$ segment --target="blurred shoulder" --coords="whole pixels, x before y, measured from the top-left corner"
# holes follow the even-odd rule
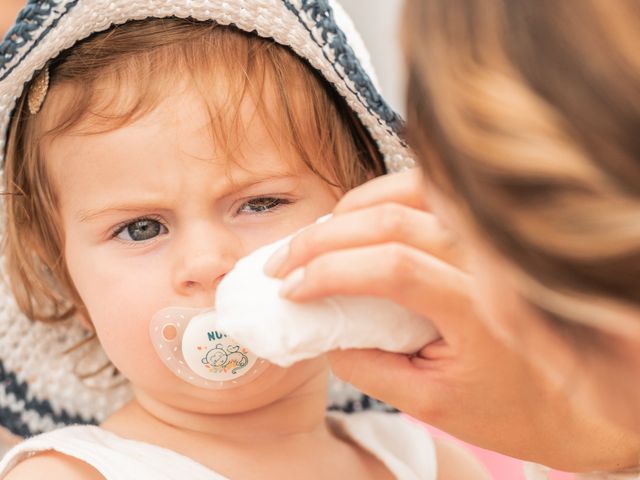
[[[490,480],[491,476],[478,460],[469,452],[462,447],[449,440],[439,438],[434,440],[438,467],[438,480],[453,480],[457,479],[482,480]]]
[[[104,477],[94,468],[88,464],[78,459],[77,459],[52,450],[38,453],[23,460],[10,470],[4,478],[7,480],[32,480],[35,478],[45,478],[48,480],[104,480]]]

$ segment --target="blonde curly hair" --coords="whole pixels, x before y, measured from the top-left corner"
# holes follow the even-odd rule
[[[626,333],[639,330],[640,292],[640,52],[640,3],[636,0],[521,1],[501,0],[410,0],[406,8],[404,42],[409,68],[408,136],[432,184],[459,208],[468,224],[490,241],[515,270],[517,292],[559,329],[572,328]]]

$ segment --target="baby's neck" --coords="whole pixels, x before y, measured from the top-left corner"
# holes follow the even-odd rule
[[[392,478],[387,469],[380,461],[350,440],[339,428],[331,427],[326,417],[327,374],[323,371],[288,395],[254,410],[218,415],[195,413],[173,408],[138,392],[132,402],[115,414],[101,426],[123,437],[163,447],[190,458],[227,478],[261,478],[266,480],[292,477],[292,472],[303,472],[309,480],[331,478]]]
[[[285,443],[306,434],[319,435],[328,433],[325,419],[327,379],[325,374],[319,374],[287,396],[255,409],[237,413],[211,414],[183,410],[159,401],[143,392],[134,390],[134,399],[102,424],[104,428],[126,438],[154,443],[176,450],[174,441],[188,444],[192,442],[216,443],[221,442],[231,443],[237,445],[256,446],[262,443]]]

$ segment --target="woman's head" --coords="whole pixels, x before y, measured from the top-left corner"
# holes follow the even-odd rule
[[[474,273],[480,278],[480,296],[498,333],[561,377],[568,372],[546,355],[556,345],[581,363],[591,374],[575,381],[575,387],[595,381],[589,397],[610,413],[616,412],[640,429],[638,414],[616,408],[618,399],[632,398],[637,412],[640,389],[635,388],[640,367],[640,206],[640,56],[637,49],[640,38],[640,2],[634,0],[558,2],[546,1],[409,0],[405,18],[405,46],[409,67],[408,135],[443,210],[453,217],[452,225],[471,241]]]
[[[7,255],[9,272],[19,304],[32,318],[59,319],[78,311],[92,326],[111,360],[138,387],[180,405],[191,395],[211,403],[208,408],[227,410],[253,408],[256,401],[269,402],[323,367],[322,361],[296,366],[283,382],[279,368],[254,383],[247,395],[230,398],[184,385],[161,367],[148,338],[148,324],[155,312],[168,306],[210,307],[217,283],[239,258],[259,246],[283,237],[331,211],[341,193],[383,171],[380,157],[367,134],[340,99],[309,66],[283,46],[233,28],[176,19],[136,21],[93,36],[49,63],[50,89],[39,113],[29,114],[27,92],[20,101],[10,130],[6,161],[8,221]]]

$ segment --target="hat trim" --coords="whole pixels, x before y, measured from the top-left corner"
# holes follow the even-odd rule
[[[20,64],[21,58],[28,56],[31,51],[39,44],[68,12],[76,6],[79,0],[72,0],[64,5],[64,9],[45,29],[40,32],[38,38],[33,39],[31,33],[45,26],[45,20],[50,17],[52,11],[54,6],[58,6],[54,0],[46,0],[40,4],[36,4],[37,0],[29,0],[28,4],[20,13],[15,24],[7,34],[4,41],[0,45],[0,71],[6,67],[11,61],[16,60],[14,65],[8,68],[0,77],[0,82],[11,74],[16,67]],[[20,52],[31,42],[31,44],[24,52]],[[23,41],[21,42],[13,40],[13,36]],[[42,8],[46,5],[50,6],[48,10]]]
[[[387,413],[400,413],[399,410],[383,402],[364,394],[363,394],[358,398],[350,398],[342,402],[338,402],[332,403],[327,406],[327,411],[337,411],[347,413],[353,413],[365,411],[379,411]]]
[[[345,34],[335,20],[333,10],[328,0],[299,0],[299,9],[291,0],[283,0],[284,7],[293,13],[300,24],[309,34],[310,39],[316,44],[333,70],[344,83],[345,87],[355,95],[368,113],[389,133],[398,136],[404,124],[403,120],[388,104],[374,86],[373,82],[348,42]],[[50,31],[54,29],[62,18],[66,15],[78,4],[79,0],[71,0],[62,5],[56,0],[30,0],[17,18],[16,23],[7,34],[0,47],[0,81],[8,77],[24,58],[46,38]],[[54,7],[61,7],[65,10],[58,10],[58,15],[47,27],[42,30],[36,39],[32,38],[32,33],[45,26],[45,20],[50,17]],[[314,31],[314,27],[320,31],[323,42],[319,41]],[[330,47],[335,60],[331,59],[325,47]],[[402,138],[397,137],[401,146],[408,147]],[[14,62],[12,66],[7,68],[8,64]],[[303,15],[310,21],[305,22]],[[23,41],[14,41],[14,37]]]
[[[302,26],[308,31],[312,40],[321,50],[323,55],[332,67],[336,74],[344,81],[345,77],[350,81],[345,83],[348,89],[358,97],[369,113],[377,119],[380,124],[386,128],[389,133],[396,134],[400,131],[403,125],[403,120],[387,103],[373,86],[373,82],[349,44],[345,34],[335,21],[333,10],[329,4],[328,0],[300,0],[300,9],[289,0],[282,1],[288,10],[293,12]],[[321,32],[323,43],[319,42],[313,31],[313,27],[317,27]],[[335,62],[329,57],[324,46],[329,46],[333,51]],[[306,24],[303,20],[301,10],[310,21],[310,25]],[[328,34],[333,34],[333,38],[328,40]],[[336,66],[342,67],[342,72]]]
[[[0,359],[0,383],[3,387],[3,396],[13,397],[19,401],[24,402],[24,406],[18,411],[12,410],[9,406],[0,404],[0,424],[12,432],[23,437],[34,434],[34,429],[25,418],[32,412],[38,415],[38,420],[62,425],[75,424],[99,423],[96,418],[85,418],[80,415],[72,415],[63,409],[57,414],[48,400],[39,400],[29,393],[29,384],[19,381],[14,373],[6,369],[2,361]]]
[[[360,63],[353,50],[347,42],[346,36],[337,24],[328,0],[301,0],[299,9],[289,0],[283,0],[285,7],[294,13],[299,22],[309,33],[311,38],[322,51],[323,55],[341,79],[349,78],[354,87],[347,87],[361,99],[370,113],[376,116],[390,128],[392,132],[397,133],[402,124],[402,120],[390,107],[373,87],[373,82]],[[54,0],[29,0],[27,6],[21,11],[15,24],[7,34],[0,48],[0,70],[4,69],[12,60],[17,60],[15,64],[6,70],[0,77],[0,81],[6,79],[20,62],[20,57],[25,57],[56,27],[60,19],[77,5],[79,0],[72,0],[63,5],[64,9],[40,34],[37,39],[33,39],[31,33],[44,26],[44,20],[49,18],[54,7],[59,5]],[[318,27],[322,32],[323,43],[319,42],[311,27]],[[328,46],[333,50],[335,62],[330,59],[323,46]],[[311,26],[303,21],[301,13],[305,14],[310,20]],[[342,67],[342,72],[336,67],[336,63]],[[31,42],[27,50],[19,53]],[[328,39],[329,34],[335,35],[333,39]],[[23,41],[14,41],[13,36]]]

